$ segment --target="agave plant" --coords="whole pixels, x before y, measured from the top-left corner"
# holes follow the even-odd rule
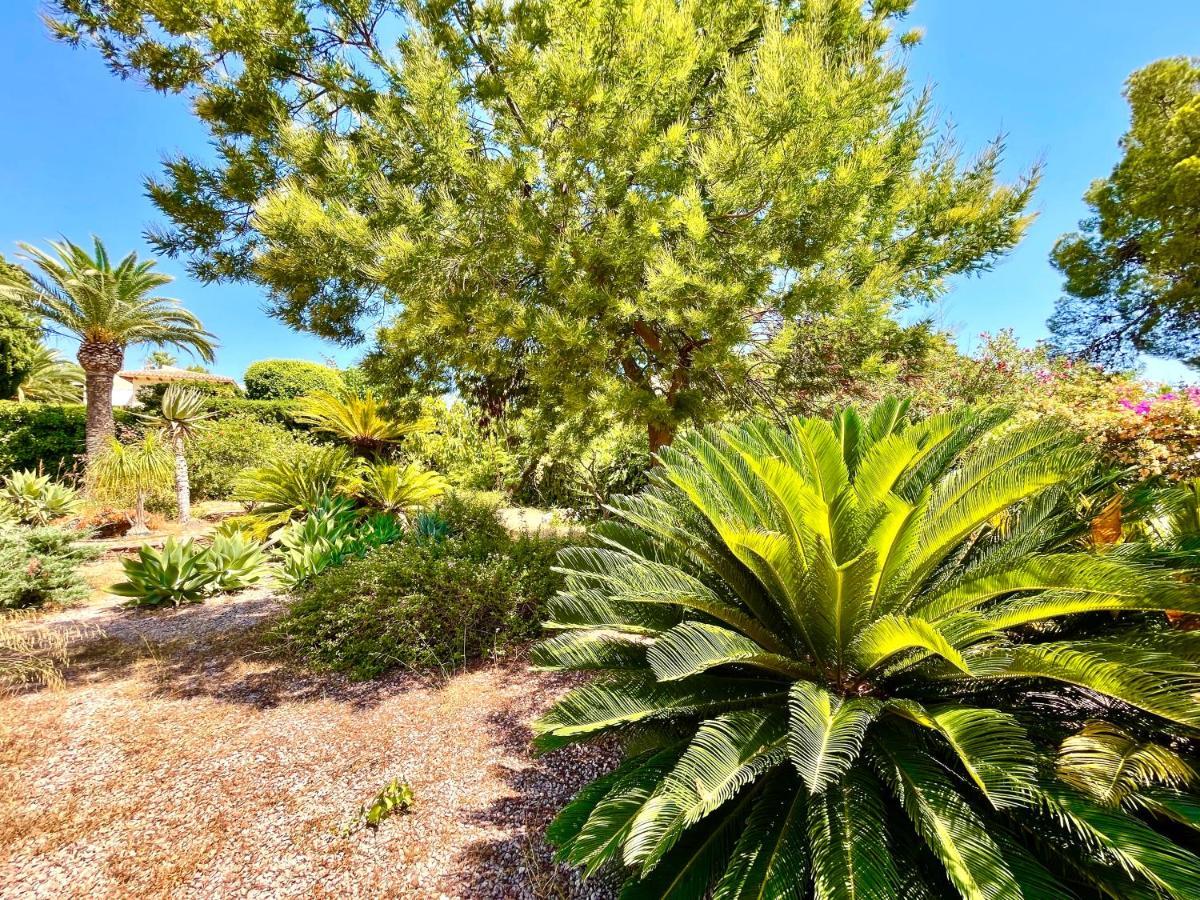
[[[611,862],[633,867],[624,897],[794,898],[1200,896],[1200,859],[1173,840],[1168,818],[1196,827],[1200,804],[1183,776],[1200,730],[1200,642],[1166,627],[1161,609],[1200,609],[1200,590],[1122,554],[1084,551],[1063,543],[1073,484],[1090,462],[1058,428],[999,426],[999,414],[958,412],[910,424],[894,401],[864,417],[846,410],[832,422],[812,419],[697,432],[665,450],[645,494],[616,502],[613,521],[595,527],[598,546],[565,550],[559,557],[566,588],[551,604],[549,627],[561,632],[537,647],[534,661],[545,668],[595,670],[605,674],[569,692],[535,726],[536,742],[546,750],[612,733],[624,739],[628,757],[615,771],[590,785],[561,812],[548,831],[562,858],[590,873]],[[1105,730],[1138,737],[1146,764],[1128,779],[1121,751],[1085,752]],[[1107,780],[1123,783],[1115,794],[1094,789]]]
[[[203,566],[214,575],[213,587],[222,592],[238,591],[259,583],[268,572],[267,557],[262,545],[246,529],[228,528],[217,531],[203,558]]]
[[[314,505],[310,512],[302,519],[289,522],[276,533],[282,566],[279,579],[287,588],[294,588],[325,569],[341,562],[348,556],[357,553],[360,547],[357,541],[357,512],[349,499],[326,497]]]
[[[415,464],[401,465],[376,463],[365,467],[359,479],[358,496],[368,505],[386,512],[401,515],[430,505],[446,493],[448,485],[442,477]]]
[[[78,511],[81,502],[76,492],[71,487],[52,481],[49,477],[30,470],[10,472],[0,485],[0,505],[6,505],[17,519],[25,524],[44,525],[53,520],[71,515]]]
[[[429,430],[433,421],[423,418],[406,422],[394,418],[370,389],[360,396],[347,391],[339,393],[316,391],[298,401],[296,420],[311,425],[314,430],[325,432],[348,442],[359,455],[374,456],[391,444],[397,443],[407,436]]]
[[[344,448],[322,448],[277,461],[268,466],[243,472],[235,482],[234,499],[253,506],[253,515],[272,525],[279,525],[316,508],[328,498],[354,490],[361,464]]]
[[[130,598],[132,606],[157,607],[169,604],[199,603],[213,587],[218,575],[208,563],[206,549],[198,547],[190,538],[179,542],[172,536],[166,540],[160,551],[146,544],[139,549],[137,558],[122,561],[126,581],[112,585],[108,590],[113,594]]]

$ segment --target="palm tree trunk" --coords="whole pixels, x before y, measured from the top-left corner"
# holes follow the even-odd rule
[[[122,368],[124,347],[120,343],[85,340],[81,345],[78,354],[78,360],[86,375],[86,445],[88,460],[95,460],[106,448],[114,433],[114,422],[112,402],[112,392],[114,377]]]
[[[180,522],[186,524],[191,520],[190,507],[190,482],[183,441],[179,437],[175,437],[172,442],[175,454],[175,483],[179,518]]]

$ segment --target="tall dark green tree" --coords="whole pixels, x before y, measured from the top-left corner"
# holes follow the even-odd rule
[[[1053,263],[1065,277],[1065,291],[1049,324],[1055,343],[1062,351],[1110,366],[1127,366],[1142,352],[1181,360],[1200,367],[1200,57],[1182,57],[1158,61],[1132,74],[1124,91],[1131,107],[1132,125],[1121,141],[1123,156],[1108,178],[1094,182],[1085,197],[1092,212],[1079,231],[1059,238],[1052,255]]]
[[[484,384],[506,383],[519,368],[522,396],[554,417],[602,406],[646,425],[653,448],[669,442],[679,423],[704,419],[718,405],[724,386],[744,376],[745,348],[781,320],[854,302],[880,310],[935,297],[952,276],[984,270],[1021,237],[1033,179],[999,183],[999,142],[967,162],[939,130],[927,95],[909,87],[903,60],[916,35],[894,32],[913,0],[770,2],[762,0],[576,0],[398,2],[394,0],[196,0],[188,2],[57,0],[54,30],[63,40],[96,44],[114,70],[162,90],[189,93],[216,146],[215,163],[173,158],[148,190],[171,223],[153,237],[165,253],[189,256],[199,277],[255,279],[269,289],[277,315],[292,326],[345,341],[358,341],[363,323],[388,318],[383,353],[413,360],[417,373],[451,372]]]
[[[21,383],[34,367],[40,346],[40,334],[37,320],[11,301],[0,297],[0,399],[10,399],[16,396]],[[0,256],[0,281],[5,277],[18,278],[22,275],[20,268],[9,263]]]

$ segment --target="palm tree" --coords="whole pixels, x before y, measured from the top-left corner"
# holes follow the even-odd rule
[[[83,397],[84,373],[78,365],[62,358],[57,350],[40,345],[34,355],[31,366],[18,388],[16,398],[20,402],[63,403],[79,403]]]
[[[622,897],[843,898],[1200,897],[1200,859],[1175,842],[1200,820],[1195,785],[1200,642],[1167,626],[1163,609],[1200,610],[1200,589],[1121,550],[1082,551],[1072,505],[1076,480],[1091,468],[1089,459],[1057,427],[1000,425],[1000,414],[960,411],[908,425],[903,405],[891,402],[865,417],[846,410],[832,422],[799,418],[782,428],[764,421],[695,433],[664,449],[647,493],[617,501],[614,521],[595,527],[596,544],[559,554],[566,587],[550,605],[550,627],[561,632],[535,649],[535,663],[551,669],[599,670],[603,675],[567,693],[534,727],[543,750],[614,733],[624,738],[628,756],[616,771],[591,784],[561,812],[548,831],[563,859],[592,872],[609,862],[626,863],[636,872]]]
[[[157,414],[140,416],[143,420],[162,429],[174,454],[174,475],[180,523],[190,522],[190,483],[185,449],[186,445],[204,425],[205,421],[212,417],[212,413],[205,411],[206,399],[201,393],[173,385],[164,392],[160,410]]]
[[[173,470],[172,455],[156,431],[146,432],[139,444],[125,445],[112,438],[104,451],[89,462],[88,481],[94,495],[123,500],[131,494],[134,496],[134,516],[129,534],[140,535],[150,534],[145,515],[145,499],[149,492],[168,483]]]
[[[130,253],[114,267],[101,241],[95,237],[93,253],[69,241],[50,243],[58,258],[28,244],[20,244],[24,257],[34,268],[20,276],[0,273],[0,294],[14,301],[55,328],[81,341],[77,359],[85,372],[87,413],[86,440],[89,459],[103,453],[114,431],[111,396],[114,376],[123,366],[125,348],[132,344],[166,345],[191,350],[207,361],[213,360],[214,341],[194,315],[181,307],[178,301],[154,293],[173,279],[154,269],[154,260],[139,262],[136,253]]]
[[[382,402],[368,388],[362,396],[346,391],[337,394],[327,391],[316,391],[298,400],[296,421],[309,424],[316,430],[328,433],[348,442],[359,455],[376,457],[387,445],[397,443],[407,436],[429,430],[432,426],[432,420],[423,418],[408,422],[399,421],[389,414]]]

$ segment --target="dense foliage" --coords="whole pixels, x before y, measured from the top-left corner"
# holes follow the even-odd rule
[[[318,391],[340,392],[345,385],[342,376],[338,370],[317,363],[301,360],[270,359],[251,363],[244,375],[244,384],[247,398],[254,400],[291,400]]]
[[[232,498],[237,477],[243,470],[259,468],[281,459],[290,459],[308,451],[311,447],[300,434],[278,425],[265,423],[259,419],[240,413],[214,418],[186,447],[192,493],[197,500],[228,500]]]
[[[16,402],[0,400],[0,473],[16,469],[32,469],[53,474],[74,472],[81,468],[85,445],[86,414],[83,406]],[[132,415],[122,410],[117,410],[116,419],[119,424],[131,424],[135,421]]]
[[[331,2],[195,0],[184,15],[150,0],[101,5],[85,0],[56,0],[52,29],[63,40],[96,44],[114,70],[165,91],[188,91],[217,148],[210,158],[172,158],[149,193],[172,224],[151,238],[168,255],[189,255],[199,278],[254,278],[270,290],[276,314],[292,326],[349,342],[380,307],[396,312],[381,339],[385,356],[406,363],[417,384],[451,380],[490,411],[517,395],[549,417],[605,406],[648,428],[652,447],[668,441],[676,425],[708,415],[743,371],[743,349],[762,321],[856,301],[877,309],[936,296],[952,275],[980,271],[1013,246],[1024,230],[1031,183],[999,184],[999,142],[967,162],[939,131],[929,96],[911,89],[893,43],[914,44],[919,35],[892,33],[912,1],[792,3],[759,0],[628,3]]]
[[[1053,251],[1052,261],[1065,278],[1065,293],[1049,323],[1057,347],[1073,355],[1118,367],[1131,365],[1139,352],[1177,358],[1200,367],[1200,56],[1158,60],[1130,76],[1125,93],[1131,108],[1131,127],[1121,140],[1123,155],[1109,177],[1093,183],[1085,197],[1092,214],[1081,223],[1081,232],[1062,236]]]
[[[88,591],[87,585],[79,573],[80,563],[95,556],[95,552],[78,544],[80,534],[55,527],[23,528],[0,523],[0,609],[35,607],[51,604],[66,604],[85,599]]]
[[[11,399],[15,397],[20,386],[34,366],[40,346],[39,323],[25,310],[8,299],[0,298],[0,399]],[[0,274],[19,278],[22,274],[21,270],[0,256]]]
[[[534,727],[545,750],[612,732],[626,737],[629,755],[621,768],[582,791],[550,828],[564,858],[591,871],[613,860],[634,868],[628,897],[889,897],[935,897],[1198,896],[1200,859],[1185,847],[1197,841],[1173,823],[1196,824],[1195,764],[1200,715],[1195,699],[1200,642],[1168,625],[1163,610],[1200,610],[1200,588],[1126,550],[1084,550],[1073,507],[1078,482],[1091,468],[1077,441],[1051,423],[1003,429],[1001,413],[960,410],[910,425],[894,401],[862,418],[849,409],[832,420],[798,419],[781,428],[762,421],[690,435],[666,452],[648,493],[621,502],[617,521],[594,529],[601,546],[564,550],[565,589],[550,605],[549,625],[562,633],[537,647],[534,660],[549,668],[599,670],[604,675],[564,696]]]
[[[469,661],[502,652],[510,643],[532,637],[544,606],[560,582],[551,569],[560,542],[535,536],[511,537],[497,521],[495,507],[456,496],[442,505],[438,514],[447,526],[443,535],[431,527],[414,530],[402,540],[312,578],[276,631],[286,646],[316,668],[345,672],[357,678],[371,678],[397,667],[448,672]]]

